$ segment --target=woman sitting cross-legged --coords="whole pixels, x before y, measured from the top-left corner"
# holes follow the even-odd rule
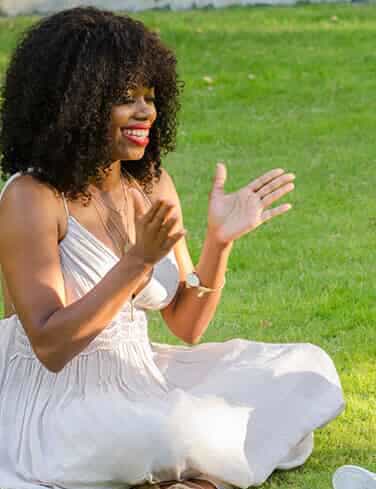
[[[169,174],[161,166],[161,156],[174,148],[181,84],[176,74],[176,60],[173,52],[138,20],[89,7],[68,9],[37,21],[24,36],[13,53],[4,82],[0,141],[3,153],[1,169],[7,180],[0,195],[0,257],[6,313],[0,324],[0,487],[4,489],[40,489],[44,487],[71,489],[113,489],[157,484],[164,488],[176,484],[207,489],[234,486],[244,488],[262,483],[276,468],[287,469],[303,464],[313,450],[313,432],[339,415],[344,406],[341,384],[331,358],[319,347],[309,343],[270,344],[237,338],[222,342],[198,343],[215,313],[225,282],[225,273],[233,242],[267,221],[290,210],[289,204],[270,207],[294,188],[294,175],[276,167],[232,194],[225,194],[226,166],[217,164],[209,200],[206,236],[198,264],[193,266],[187,247],[179,197]],[[146,311],[160,310],[168,329],[187,344],[176,346],[149,341]]]

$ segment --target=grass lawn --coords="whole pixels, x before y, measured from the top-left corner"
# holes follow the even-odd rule
[[[181,197],[192,257],[198,259],[205,230],[208,191],[216,161],[225,160],[228,168],[228,190],[237,188],[272,168],[281,167],[296,173],[296,191],[283,200],[294,204],[290,212],[269,222],[236,243],[230,261],[226,287],[215,318],[202,341],[221,341],[236,337],[269,342],[312,342],[321,346],[332,356],[340,373],[347,402],[346,411],[338,419],[316,432],[314,453],[303,467],[287,472],[277,472],[265,483],[264,488],[330,489],[332,472],[341,464],[359,464],[376,472],[376,171],[375,121],[376,99],[376,7],[357,4],[301,6],[290,8],[256,8],[236,7],[220,10],[207,9],[179,12],[151,11],[135,15],[152,28],[160,30],[161,38],[176,50],[179,61],[179,71],[186,84],[182,105],[177,151],[166,158],[165,165],[172,174]],[[37,17],[21,17],[17,19],[0,19],[0,71],[4,70],[18,34]],[[168,331],[156,313],[150,318],[150,332],[153,341],[180,343]]]

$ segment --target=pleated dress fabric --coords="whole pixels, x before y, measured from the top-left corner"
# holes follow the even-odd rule
[[[343,392],[335,366],[326,352],[311,343],[266,343],[237,338],[222,342],[203,343],[192,346],[180,346],[151,342],[148,335],[147,310],[163,308],[172,301],[179,283],[177,263],[172,252],[155,265],[151,280],[136,297],[133,321],[128,302],[96,338],[58,373],[49,372],[38,360],[16,314],[0,321],[0,488],[5,489],[40,489],[44,487],[72,489],[116,489],[144,483],[195,478],[211,480],[218,488],[260,486],[276,468],[287,469],[303,464],[313,450],[313,431],[334,419],[344,408]],[[67,234],[59,244],[61,265],[68,303],[78,300],[94,287],[120,259],[70,214]],[[8,179],[7,185],[20,173]]]

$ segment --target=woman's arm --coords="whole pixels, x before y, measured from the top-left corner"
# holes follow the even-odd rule
[[[221,245],[207,232],[198,265],[194,267],[188,248],[185,236],[174,247],[174,252],[179,268],[180,282],[178,290],[172,302],[161,311],[161,315],[172,333],[180,339],[189,344],[197,343],[203,334],[214,315],[221,296],[222,290],[205,294],[199,298],[196,289],[185,287],[186,275],[194,270],[199,275],[202,285],[212,288],[217,288],[221,286],[224,279],[232,244]],[[179,227],[183,228],[183,218],[181,204],[173,180],[166,170],[162,168],[162,174],[158,183],[153,187],[152,202],[160,198],[165,198],[174,203]]]
[[[21,176],[7,189],[2,198],[0,208],[0,262],[15,308],[36,355],[46,368],[54,372],[60,371],[68,362],[85,348],[108,324],[122,308],[131,295],[143,281],[155,263],[167,253],[181,236],[179,232],[168,238],[172,224],[162,224],[169,212],[167,204],[156,203],[138,222],[136,243],[121,260],[86,294],[76,302],[66,305],[64,282],[61,269],[58,242],[59,215],[63,212],[62,203],[48,187],[35,181],[31,176]]]
[[[226,170],[223,164],[217,167],[209,202],[208,225],[207,232],[199,262],[196,268],[197,273],[203,286],[216,289],[223,284],[227,263],[234,240],[249,232],[273,217],[286,212],[291,208],[291,204],[285,204],[273,209],[266,210],[269,206],[294,188],[292,182],[296,176],[292,174],[285,174],[284,170],[278,169],[273,170],[260,177],[238,191],[228,195],[224,195],[224,185],[226,178]],[[180,271],[181,283],[177,293],[172,303],[162,310],[162,315],[170,329],[175,335],[184,341],[193,344],[198,342],[206,330],[215,312],[221,296],[221,290],[210,292],[198,298],[196,289],[186,288],[184,283],[186,276],[193,268],[185,239],[181,239],[174,249]],[[161,182],[156,191],[175,203],[178,221],[183,226],[180,201],[171,178],[165,170]]]
[[[186,288],[184,283],[180,284],[178,293],[170,308],[165,308],[162,312],[163,317],[173,333],[185,342],[192,344],[198,343],[208,326],[215,313],[218,304],[220,300],[222,291],[221,287],[224,282],[228,259],[232,248],[232,243],[226,245],[222,245],[215,240],[208,231],[205,239],[200,257],[199,262],[195,269],[203,286],[219,290],[210,292],[198,297],[196,288]]]

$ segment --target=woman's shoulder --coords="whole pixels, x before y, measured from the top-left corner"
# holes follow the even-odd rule
[[[153,186],[151,197],[152,201],[159,199],[165,199],[172,200],[176,204],[180,203],[180,201],[173,178],[165,168],[161,168],[161,174],[159,179]]]
[[[145,209],[151,204],[159,199],[163,199],[170,200],[180,208],[180,202],[173,179],[165,168],[161,168],[161,173],[159,179],[153,182],[152,190],[146,194],[140,185],[136,180],[132,178],[132,184],[130,188],[130,192],[135,201],[139,203],[140,199],[144,202]]]
[[[32,231],[34,222],[40,220],[44,222],[54,220],[59,223],[60,215],[60,205],[59,201],[61,198],[57,191],[35,177],[29,174],[21,174],[11,180],[7,180],[3,186],[3,190],[0,201],[0,227],[2,230],[2,234],[14,232],[17,228],[17,224],[22,224],[27,230]]]
[[[1,204],[0,209],[12,205],[16,206],[29,205],[35,201],[35,203],[46,203],[51,199],[53,195],[57,196],[57,191],[52,189],[49,185],[43,182],[29,173],[20,173],[18,174],[14,174],[3,184],[2,193],[0,200]]]

